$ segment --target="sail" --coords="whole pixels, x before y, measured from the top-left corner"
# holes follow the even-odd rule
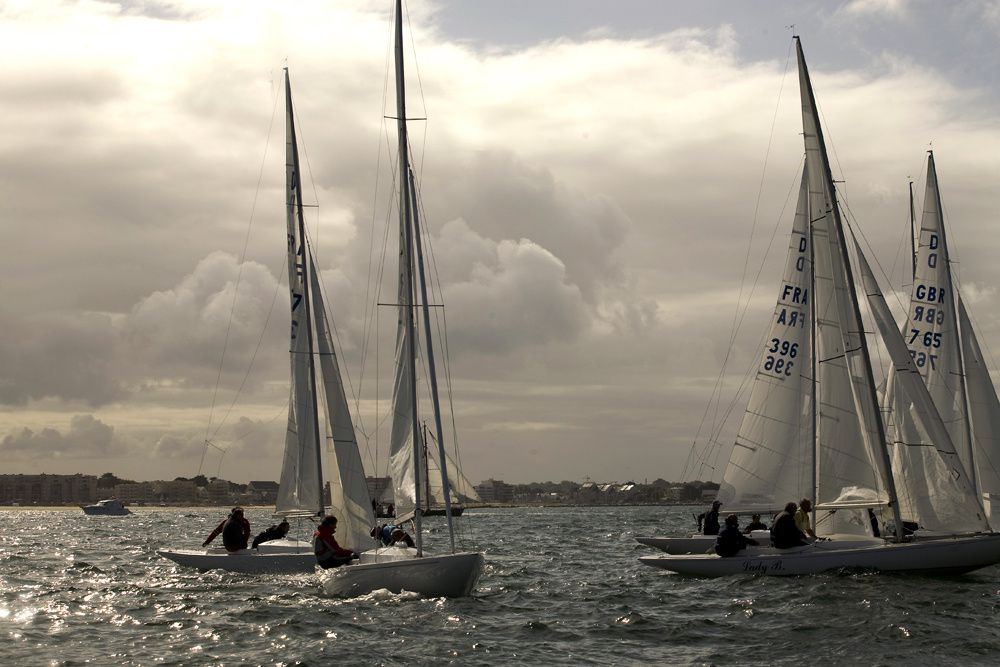
[[[315,387],[312,375],[308,304],[305,298],[307,291],[305,280],[306,269],[305,245],[300,232],[299,217],[301,213],[298,160],[290,86],[286,73],[286,185],[287,261],[291,316],[290,345],[291,382],[285,446],[276,510],[280,514],[323,514],[323,504],[316,408]]]
[[[451,495],[462,502],[479,502],[480,498],[473,485],[462,473],[452,457],[446,453],[449,488]],[[428,486],[432,506],[444,506],[443,477],[436,459],[434,455],[428,455],[426,461]],[[431,448],[427,448],[429,452],[435,451]]]
[[[919,365],[902,337],[863,252],[856,246],[859,270],[871,310],[893,365],[892,392],[896,398],[895,405],[903,409],[907,428],[897,428],[897,433],[905,434],[905,439],[896,440],[893,462],[899,498],[907,519],[914,519],[925,529],[955,533],[989,530],[979,505],[974,486],[939,414],[929,388],[924,382]]]
[[[813,248],[815,335],[817,378],[817,480],[816,499],[818,506],[854,497],[887,501],[891,495],[883,482],[890,483],[884,451],[884,439],[876,394],[839,211],[815,101],[801,45],[797,42],[801,100]],[[867,529],[863,521],[850,526],[837,526],[838,531],[862,532]],[[817,531],[826,528],[817,520]]]
[[[904,336],[911,355],[931,395],[966,470],[974,474],[975,470],[967,412],[956,304],[957,292],[953,286],[934,158],[931,153],[928,157],[926,188],[915,261],[914,281]]]
[[[317,348],[319,357],[328,428],[327,445],[330,464],[328,474],[330,489],[331,512],[337,516],[340,541],[345,545],[358,549],[369,540],[369,532],[375,521],[368,492],[363,463],[359,450],[329,325],[317,274],[314,270],[310,275]]]
[[[963,300],[956,294],[959,310],[964,366],[971,419],[976,467],[981,492],[985,500],[986,509],[992,519],[992,514],[989,500],[1000,500],[1000,403],[981,349],[974,331]]]
[[[726,505],[767,510],[780,507],[790,501],[812,496],[813,449],[811,405],[812,391],[809,311],[810,307],[811,259],[808,243],[808,174],[804,172],[794,219],[785,266],[770,329],[764,344],[744,416],[717,497]]]
[[[399,286],[397,295],[398,311],[394,378],[392,402],[393,410],[390,436],[389,471],[392,481],[397,517],[411,512],[416,506],[417,481],[415,477],[416,463],[414,459],[417,449],[413,442],[413,412],[415,408],[414,383],[410,376],[413,366],[410,362],[411,355],[415,353],[415,333],[408,318],[412,316],[412,291],[408,274],[411,269],[406,248],[406,235],[402,227],[405,223],[401,220],[399,274]]]

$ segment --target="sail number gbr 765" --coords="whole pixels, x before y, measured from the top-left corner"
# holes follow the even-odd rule
[[[935,327],[944,323],[945,315],[944,308],[936,306],[920,305],[915,303],[911,323],[927,323],[931,329],[925,330],[914,327],[910,329],[907,341],[911,356],[917,366],[922,368],[929,365],[931,369],[935,369],[938,355],[931,353],[932,350],[941,348],[942,342],[942,333],[933,331]],[[920,301],[924,304],[945,304],[945,289],[940,287],[918,284],[914,292],[914,302]],[[926,351],[918,349],[921,345]]]

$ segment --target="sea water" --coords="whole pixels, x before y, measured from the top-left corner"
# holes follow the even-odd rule
[[[634,543],[634,536],[690,532],[696,507],[553,507],[467,510],[459,522],[459,547],[486,552],[485,571],[471,598],[430,599],[380,592],[349,600],[322,596],[317,575],[259,576],[189,570],[155,555],[158,547],[195,548],[226,513],[223,509],[135,508],[129,517],[86,517],[79,509],[14,509],[0,511],[4,527],[0,550],[0,665],[434,665],[847,664],[996,664],[1000,659],[1000,568],[990,567],[958,578],[846,573],[787,578],[740,576],[712,579],[683,577],[641,565],[636,557],[657,552]],[[444,518],[427,519],[427,547],[441,551],[448,545]],[[266,509],[247,510],[255,534],[274,521]]]

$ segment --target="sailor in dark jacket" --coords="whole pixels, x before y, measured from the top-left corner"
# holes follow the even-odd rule
[[[244,516],[242,508],[236,507],[230,513],[227,519],[223,520],[205,540],[201,546],[206,547],[221,533],[223,537],[223,543],[226,550],[232,552],[246,549],[251,531],[250,523]]]
[[[725,526],[719,533],[716,541],[715,550],[718,555],[724,557],[729,557],[734,556],[748,545],[758,545],[757,541],[751,538],[746,537],[739,529],[739,521],[736,514],[731,514],[725,518]]]
[[[717,500],[712,503],[712,507],[710,511],[703,513],[698,516],[698,522],[699,530],[702,530],[704,535],[717,535],[720,529],[719,518],[719,510],[722,504],[720,501]]]
[[[287,520],[283,520],[278,525],[273,525],[255,537],[250,548],[256,549],[262,543],[284,538],[288,533],[290,526]]]
[[[778,514],[773,523],[770,531],[772,545],[776,548],[782,549],[802,546],[808,544],[805,534],[796,526],[795,517],[797,506],[795,502],[790,502],[785,507],[784,511]]]

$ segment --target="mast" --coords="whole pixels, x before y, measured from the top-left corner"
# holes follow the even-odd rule
[[[809,280],[810,298],[810,358],[812,379],[811,412],[811,444],[812,464],[811,468],[812,526],[815,535],[819,500],[818,495],[818,449],[819,445],[818,430],[818,394],[819,384],[817,344],[817,323],[815,265],[815,247],[812,234],[812,213],[807,201],[806,232],[809,246],[810,262],[810,276]],[[807,170],[809,166],[804,163],[803,168]]]
[[[814,94],[799,37],[795,35],[797,56],[803,87],[803,102],[808,101],[809,110],[815,120],[816,141],[826,188],[829,194],[827,202],[829,209],[825,214],[832,215],[847,284],[847,288],[855,321],[861,330],[857,332],[859,340],[859,350],[862,356],[868,392],[869,396],[859,397],[870,405],[873,411],[877,437],[877,447],[883,466],[890,506],[893,513],[896,536],[899,541],[903,541],[903,529],[895,483],[885,436],[885,430],[882,422],[880,406],[876,392],[870,357],[852,270],[829,161],[821,127]]]
[[[917,261],[915,210],[914,206],[913,181],[909,181],[909,200],[911,243],[911,256],[912,270],[911,277],[915,280]]]
[[[439,454],[438,458],[442,484],[442,492],[452,552],[455,552],[455,545],[451,506],[450,489],[447,472],[447,461],[445,453],[440,405],[429,312],[429,303],[423,256],[416,192],[412,170],[408,170],[410,190],[413,197],[412,215],[419,282],[421,294],[429,379]],[[427,456],[426,424],[425,423],[424,455]],[[428,489],[428,508],[430,504],[430,484],[428,475],[427,483]]]
[[[417,553],[422,556],[421,510],[419,506],[421,470],[420,459],[422,453],[419,441],[420,425],[417,408],[415,347],[416,333],[414,318],[414,299],[413,260],[413,239],[408,150],[408,137],[406,119],[402,24],[402,0],[395,0],[395,42],[394,46],[398,144],[399,168],[399,202],[401,237],[404,241],[402,254],[404,291],[407,300],[402,305],[405,311],[405,335],[409,340],[407,361],[411,394],[412,428],[415,498],[414,518]]]
[[[294,250],[297,258],[296,271],[302,278],[302,292],[301,299],[292,303],[293,331],[296,327],[295,312],[299,306],[303,307],[304,326],[307,339],[309,398],[311,409],[311,424],[306,426],[312,430],[317,477],[319,505],[317,515],[322,516],[325,512],[324,489],[318,419],[313,332],[309,290],[309,276],[313,268],[309,265],[306,247],[300,172],[289,74],[286,66],[285,71],[286,112],[288,119],[291,165],[291,172],[288,188],[289,194],[295,194],[288,197],[287,206],[294,209],[298,238],[298,247]],[[289,239],[289,243],[294,243],[295,239]]]

